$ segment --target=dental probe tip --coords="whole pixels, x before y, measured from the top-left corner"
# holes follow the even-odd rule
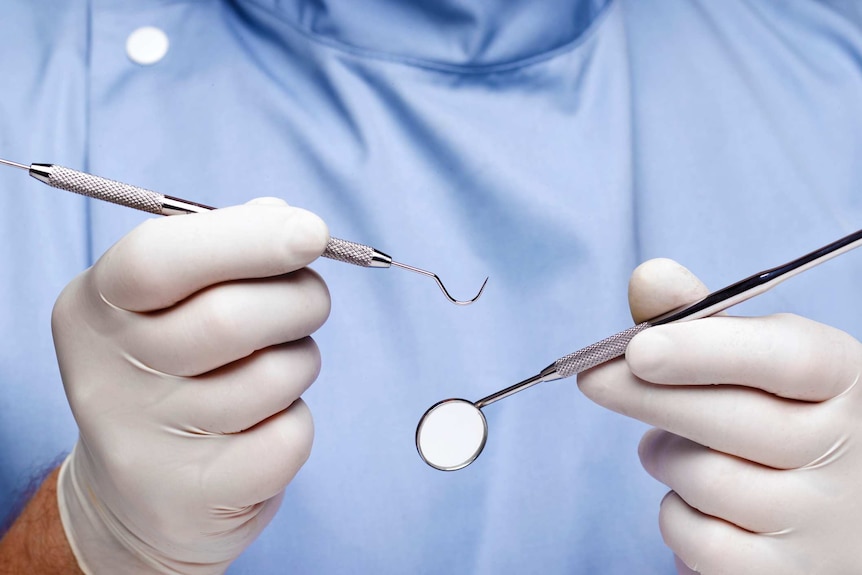
[[[479,291],[475,297],[468,301],[462,302],[455,302],[461,305],[465,305],[474,302],[479,299],[483,293],[489,279],[489,277],[486,277]]]
[[[440,279],[435,273],[405,264],[394,261],[391,261],[391,265],[433,278],[442,292],[450,302],[456,305],[468,305],[474,302],[482,295],[489,278],[486,277],[478,293],[471,300],[458,300],[451,296],[451,295]]]
[[[0,158],[0,163],[15,167],[29,171],[30,167],[26,165],[11,161]]]

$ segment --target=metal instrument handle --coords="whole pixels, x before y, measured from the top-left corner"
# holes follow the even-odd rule
[[[392,263],[392,258],[370,246],[332,237],[329,242],[322,256],[331,259],[363,267],[389,267]]]
[[[48,164],[31,164],[30,175],[53,187],[96,199],[159,215],[177,215],[207,211],[215,209],[211,207],[166,195],[146,189],[61,166]],[[362,267],[390,267],[392,258],[370,246],[332,237],[322,255],[327,258]]]
[[[30,169],[31,175],[50,186],[108,202],[137,209],[154,214],[162,214],[163,201],[165,196],[156,192],[60,166],[39,164],[33,164]]]

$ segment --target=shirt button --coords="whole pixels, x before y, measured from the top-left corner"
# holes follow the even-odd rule
[[[141,65],[150,65],[159,62],[167,53],[169,46],[169,40],[167,36],[161,29],[150,26],[146,26],[137,29],[130,34],[126,42],[126,52],[129,58],[134,62]]]

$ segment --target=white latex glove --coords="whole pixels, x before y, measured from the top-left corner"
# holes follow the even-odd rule
[[[659,522],[664,541],[676,554],[680,573],[767,575],[859,574],[862,570],[862,397],[856,384],[862,371],[862,345],[844,332],[797,316],[784,314],[749,318],[721,316],[651,328],[633,338],[625,357],[580,375],[579,386],[587,396],[604,406],[657,427],[643,437],[639,450],[642,463],[650,474],[672,489],[661,503]],[[702,297],[707,291],[691,273],[670,260],[654,260],[640,266],[633,275],[629,292],[632,314],[638,322]]]
[[[319,351],[309,336],[329,315],[329,292],[318,275],[303,267],[322,253],[329,238],[325,225],[313,214],[270,201],[199,214],[149,220],[118,242],[91,268],[72,281],[59,298],[53,314],[54,336],[63,382],[80,431],[79,441],[62,467],[58,487],[58,502],[67,537],[85,573],[221,573],[255,538],[275,514],[285,487],[308,457],[314,432],[309,410],[299,397],[320,371]]]

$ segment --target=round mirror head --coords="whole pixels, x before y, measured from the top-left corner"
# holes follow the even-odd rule
[[[483,412],[471,402],[461,399],[449,399],[437,403],[425,412],[418,425],[416,433],[416,444],[420,455],[427,464],[439,470],[452,471],[464,468],[476,459],[484,447],[487,436],[487,425]]]

